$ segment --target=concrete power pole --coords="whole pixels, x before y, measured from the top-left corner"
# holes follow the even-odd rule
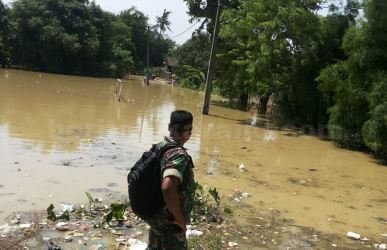
[[[147,30],[147,65],[146,80],[146,84],[149,85],[150,72],[149,65],[149,46],[150,32],[150,28],[148,25]]]
[[[220,0],[218,2],[217,11],[214,30],[212,42],[212,46],[211,51],[209,65],[206,81],[206,86],[205,90],[204,103],[203,107],[202,114],[208,115],[212,89],[212,82],[214,77],[216,60],[216,55],[218,39],[220,24],[219,20],[220,16],[221,9],[220,4]]]

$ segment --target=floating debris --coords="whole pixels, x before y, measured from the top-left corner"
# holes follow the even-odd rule
[[[246,171],[244,164],[243,163],[239,166],[239,170],[242,174],[245,170]]]
[[[73,235],[75,237],[84,237],[84,233],[75,232]]]
[[[80,230],[80,232],[87,232],[89,228],[88,229],[88,225],[84,224],[81,224],[79,228]]]
[[[242,197],[245,198],[252,196],[248,193],[246,192],[244,193],[242,193]]]
[[[351,239],[359,240],[361,238],[360,234],[359,234],[352,232],[347,232],[347,237]]]
[[[57,246],[56,244],[51,241],[50,240],[48,250],[61,250],[61,247]]]
[[[147,244],[137,239],[129,239],[128,242],[129,245],[130,243],[130,250],[145,250],[147,248]]]
[[[63,213],[64,212],[68,211],[69,212],[73,212],[74,210],[74,205],[68,204],[61,204],[62,208]]]
[[[99,243],[100,244],[92,245],[90,248],[90,250],[100,250],[105,249],[103,245]]]
[[[186,236],[187,238],[200,236],[203,235],[203,232],[198,230],[190,229],[189,228],[186,232]]]
[[[265,132],[265,134],[263,140],[266,142],[274,142],[276,139],[274,133],[270,131],[269,131]]]
[[[27,229],[31,227],[31,224],[29,223],[25,223],[27,224],[21,224],[18,226],[22,229]]]
[[[238,246],[238,243],[234,242],[228,242],[228,246],[230,247],[234,247]]]
[[[59,222],[58,224],[57,222],[55,229],[59,231],[67,231],[69,230],[68,223],[64,222]]]
[[[71,242],[73,239],[73,237],[69,235],[67,236],[65,236],[64,239],[65,242]]]

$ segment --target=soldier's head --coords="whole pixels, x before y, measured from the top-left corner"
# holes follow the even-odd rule
[[[176,141],[182,145],[190,139],[191,133],[192,131],[193,117],[191,113],[187,111],[183,110],[177,110],[173,112],[172,111],[170,118],[169,128],[170,134]]]

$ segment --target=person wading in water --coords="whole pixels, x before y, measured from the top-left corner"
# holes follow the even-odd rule
[[[190,221],[190,216],[192,209],[195,189],[194,184],[193,165],[192,160],[183,145],[190,139],[192,130],[193,117],[190,112],[182,110],[178,110],[171,113],[169,127],[170,135],[156,145],[159,151],[167,144],[174,143],[178,145],[176,148],[167,149],[160,161],[161,173],[161,187],[162,193],[165,203],[165,207],[163,208],[151,218],[146,221],[150,226],[148,250],[176,250],[187,249],[187,240],[185,234],[186,230],[186,226]]]

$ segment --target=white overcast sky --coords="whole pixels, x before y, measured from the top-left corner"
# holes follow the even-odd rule
[[[104,10],[116,13],[134,6],[143,13],[148,16],[151,24],[155,24],[155,16],[161,16],[164,9],[172,12],[170,15],[171,27],[170,27],[172,31],[165,32],[169,37],[173,37],[181,33],[193,25],[189,21],[189,17],[187,13],[188,9],[184,1],[182,0],[115,0],[94,0]],[[197,25],[182,35],[173,39],[179,44],[181,44],[185,41],[190,38],[193,31],[197,28],[199,24]],[[1,0],[6,4],[10,3],[14,0]]]

